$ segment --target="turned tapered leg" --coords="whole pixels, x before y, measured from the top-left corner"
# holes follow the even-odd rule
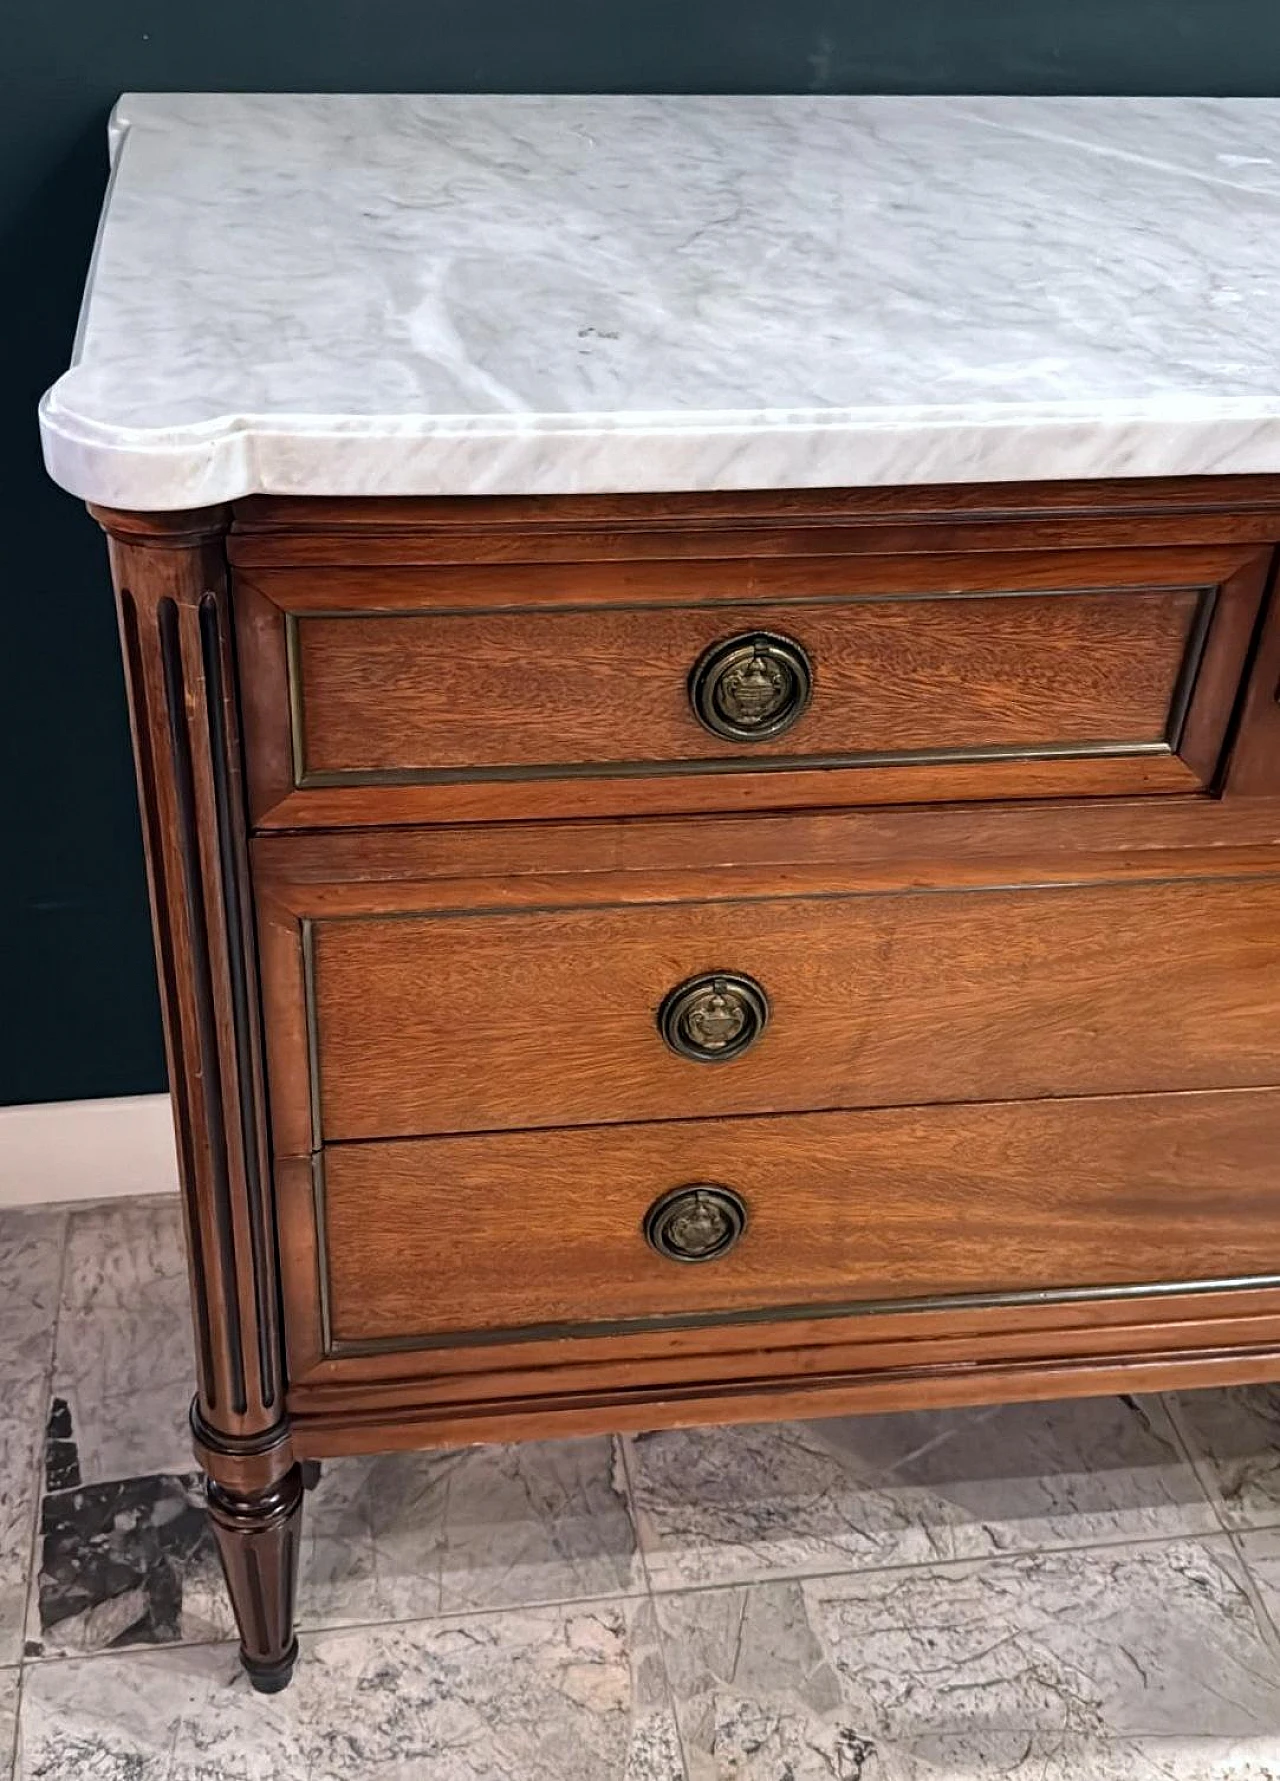
[[[270,1150],[267,1141],[257,967],[250,893],[235,668],[223,541],[228,514],[215,509],[155,516],[94,510],[110,537],[144,831],[186,1225],[196,1342],[197,1386],[192,1416],[196,1455],[209,1480],[209,1509],[242,1639],[244,1664],[255,1687],[272,1691],[286,1684],[296,1652],[292,1622],[302,1484],[284,1411],[284,1371]]]
[[[227,1490],[211,1481],[208,1488],[209,1512],[240,1631],[242,1663],[255,1690],[271,1694],[288,1685],[297,1656],[297,1641],[293,1631],[303,1484],[301,1470],[296,1467],[269,1489],[248,1495]]]

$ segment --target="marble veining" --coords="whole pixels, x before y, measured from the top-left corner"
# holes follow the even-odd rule
[[[48,1388],[66,1231],[66,1216],[59,1211],[0,1211],[0,1667],[17,1664],[22,1655],[30,1566],[39,1505],[42,1443],[48,1407]],[[3,1711],[0,1707],[0,1750],[4,1742]]]
[[[780,1576],[863,1570],[1020,1551],[1216,1531],[1217,1523],[1159,1400],[1108,1399],[820,1420],[800,1424],[669,1431],[630,1438],[628,1449],[638,1529],[651,1582],[660,1590]]]
[[[0,1776],[8,1776],[16,1759],[16,1745],[19,1691],[19,1672],[16,1668],[0,1669]]]
[[[67,1218],[61,1211],[0,1211],[0,1385],[46,1373],[51,1352],[63,1265]]]
[[[1194,1392],[1175,1395],[1170,1401],[1189,1446],[1218,1501],[1220,1511],[1229,1526],[1239,1529],[1280,1525],[1280,1386],[1245,1387],[1230,1393]]]
[[[1086,1781],[1116,1781],[1146,1774],[1184,1781],[1269,1781],[1280,1773],[1280,1670],[1230,1544],[1221,1535],[1210,1540],[1041,1555],[854,1577],[694,1592],[659,1599],[658,1612],[692,1781],[939,1781]]]
[[[50,472],[77,495],[121,507],[187,507],[255,493],[352,495],[672,491],[1280,470],[1280,396],[1273,327],[1280,290],[1280,100],[874,97],[127,95],[113,120],[114,170],[72,366],[44,399],[41,428]]]
[[[182,1474],[191,1468],[191,1442],[188,1420],[195,1365],[180,1204],[176,1198],[136,1203],[109,1203],[70,1214],[53,1375],[53,1399],[64,1407],[56,1420],[62,1462],[75,1464],[78,1482],[96,1484],[153,1474]]]
[[[0,1666],[17,1663],[22,1656],[28,1593],[28,1580],[39,1499],[40,1459],[40,1422],[47,1388],[44,1379],[37,1378],[0,1386]]]
[[[637,1593],[643,1584],[631,1520],[607,1437],[340,1460],[328,1463],[304,1515],[298,1619],[307,1628]]]
[[[36,1594],[37,1620],[30,1630],[27,1655],[89,1651],[125,1645],[224,1640],[232,1635],[233,1623],[205,1510],[202,1479],[194,1473],[183,1476],[149,1476],[80,1488],[48,1491],[42,1506],[41,1555]]]
[[[22,1781],[163,1776],[169,1781],[211,1781],[211,1777],[306,1777],[308,1781],[500,1781],[684,1781],[650,1603],[587,1604],[340,1634],[303,1636],[303,1658],[291,1689],[266,1705],[248,1690],[228,1646],[176,1650],[119,1660],[111,1657],[35,1666],[28,1675],[24,1705]]]

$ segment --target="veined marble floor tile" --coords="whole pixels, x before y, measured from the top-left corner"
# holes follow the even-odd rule
[[[82,1483],[102,1483],[152,1473],[183,1473],[193,1464],[188,1412],[194,1389],[195,1369],[189,1313],[186,1304],[170,1309],[140,1308],[136,1311],[61,1312],[51,1398],[68,1406],[70,1439]]]
[[[228,1646],[190,1647],[33,1665],[25,1681],[18,1775],[25,1781],[281,1781],[635,1781],[682,1781],[683,1774],[649,1602],[633,1601],[514,1611],[435,1622],[305,1636],[294,1683],[278,1697],[252,1695]]]
[[[0,1212],[0,1388],[49,1369],[57,1314],[67,1220],[61,1211],[9,1209]]]
[[[184,1474],[193,1464],[187,1414],[194,1387],[194,1359],[180,1208],[174,1199],[105,1204],[70,1214],[66,1268],[54,1366],[53,1397],[68,1406],[70,1448],[74,1448],[81,1483],[94,1484],[158,1473]]]
[[[465,1449],[440,1456],[441,1516],[441,1607],[446,1612],[629,1594],[644,1588],[618,1447],[609,1437]]]
[[[784,1575],[794,1576],[981,1556],[993,1552],[1088,1544],[1216,1530],[1217,1523],[1159,1401],[1115,1398],[661,1433],[636,1437],[628,1445],[639,1534],[653,1584],[659,1590]]]
[[[12,1772],[15,1755],[19,1691],[19,1670],[14,1669],[0,1669],[0,1778],[7,1781]]]
[[[62,1303],[71,1310],[131,1309],[140,1304],[186,1302],[187,1280],[181,1206],[176,1195],[113,1201],[78,1209],[70,1214]]]
[[[0,1422],[0,1665],[16,1664],[22,1655],[29,1577],[40,1495],[40,1458],[42,1419],[47,1389],[46,1378],[40,1374],[4,1385]]]
[[[1197,1391],[1178,1394],[1169,1400],[1190,1447],[1201,1462],[1228,1525],[1241,1529],[1280,1523],[1280,1385]]]
[[[1276,1633],[1277,1645],[1280,1649],[1280,1526],[1242,1531],[1236,1535],[1239,1550],[1258,1590],[1265,1610]]]
[[[227,1640],[234,1634],[234,1624],[206,1511],[201,1476],[193,1472],[186,1475],[156,1475],[47,1493],[42,1506],[39,1562],[27,1634],[28,1656],[67,1655],[141,1644]]]
[[[299,1613],[301,1625],[312,1627],[636,1593],[643,1585],[631,1525],[611,1440],[602,1438],[397,1455],[327,1462],[319,1485],[305,1503]]]
[[[1225,1538],[1025,1555],[903,1571],[701,1590],[663,1597],[656,1604],[692,1781],[1059,1781],[1129,1781],[1148,1776],[1180,1781],[1267,1781],[1280,1775],[1280,1667],[1254,1615],[1241,1567]]]

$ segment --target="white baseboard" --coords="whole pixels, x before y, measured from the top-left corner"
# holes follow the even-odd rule
[[[0,1208],[174,1192],[178,1185],[174,1135],[168,1094],[0,1107]]]

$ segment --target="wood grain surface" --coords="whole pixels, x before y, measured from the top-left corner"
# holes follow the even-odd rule
[[[1274,1161],[1280,1090],[904,1109],[336,1146],[323,1159],[327,1258],[334,1337],[342,1343],[527,1326],[624,1324],[630,1319],[799,1306],[1178,1280],[1192,1263],[1201,1280],[1280,1271],[1280,1224],[1274,1219]],[[680,1264],[654,1251],[641,1233],[645,1212],[661,1194],[689,1183],[723,1183],[744,1197],[750,1222],[736,1247],[710,1262]]]
[[[714,899],[710,888],[664,904],[317,920],[313,938],[320,1123],[327,1140],[538,1126],[942,1101],[1269,1084],[1278,1079],[1274,1019],[1280,999],[1280,879],[1243,877],[883,894]],[[663,996],[685,979],[706,971],[742,971],[764,985],[773,1010],[767,1030],[752,1050],[726,1063],[691,1062],[666,1049],[654,1023]]]
[[[1201,596],[1182,590],[1048,596],[616,610],[593,612],[302,619],[298,628],[306,778],[371,770],[435,771],[737,758],[746,761],[790,756],[1087,747],[1160,746],[1169,740],[1171,713]],[[710,644],[762,629],[798,642],[814,666],[813,702],[790,731],[774,739],[736,745],[706,731],[693,716],[687,691],[690,670]]]

